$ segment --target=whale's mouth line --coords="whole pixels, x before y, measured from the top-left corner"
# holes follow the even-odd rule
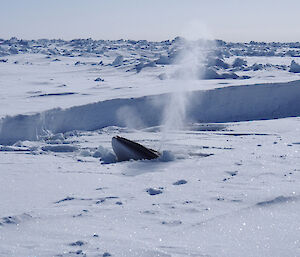
[[[147,159],[145,160],[150,160],[158,158],[161,154],[157,151],[146,147],[142,145],[130,140],[123,137],[118,136],[114,136],[112,139],[112,147],[117,157],[118,162],[119,161],[140,160]]]

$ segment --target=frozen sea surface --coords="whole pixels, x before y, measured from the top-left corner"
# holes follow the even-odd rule
[[[213,50],[222,54],[218,61],[207,65],[220,74],[235,72],[240,79],[179,79],[173,76],[183,66],[173,61],[174,50],[181,47],[178,40],[155,43],[144,41],[24,41],[13,39],[1,42],[0,75],[0,173],[0,256],[135,256],[152,257],[165,256],[300,256],[300,250],[300,194],[299,190],[300,176],[300,117],[300,89],[299,74],[289,71],[292,59],[299,63],[296,44],[261,45],[225,43]],[[164,153],[161,159],[153,160],[114,162],[110,138],[118,134]],[[183,124],[180,130],[173,127],[166,131],[164,126],[166,111],[183,114],[180,106],[182,98],[173,98],[174,94],[184,95],[185,104]],[[241,57],[245,62],[234,61]]]

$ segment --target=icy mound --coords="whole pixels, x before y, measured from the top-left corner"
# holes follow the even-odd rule
[[[293,60],[291,63],[290,68],[290,70],[289,71],[293,73],[300,73],[300,65]]]
[[[233,63],[232,66],[232,67],[236,68],[239,67],[243,67],[247,66],[247,61],[241,58],[236,58]]]
[[[200,76],[200,78],[207,79],[236,79],[241,78],[236,74],[232,72],[227,72],[219,73],[214,69],[210,67],[206,69],[205,69],[204,73]]]
[[[100,159],[103,164],[107,164],[114,163],[117,161],[116,155],[113,153],[108,149],[102,146],[99,146],[97,150],[94,154],[93,157],[98,158],[100,157]]]
[[[117,67],[122,65],[123,64],[123,60],[124,60],[123,56],[119,56],[121,55],[117,56],[113,62],[112,61],[112,66],[113,66]]]
[[[210,59],[208,60],[208,64],[207,64],[209,67],[214,66],[224,69],[227,69],[231,66],[222,60],[222,59],[217,58],[215,59]]]
[[[175,56],[173,55],[169,56],[171,55],[167,56],[161,55],[159,59],[155,60],[155,63],[159,65],[169,65],[175,62]]]
[[[20,140],[38,140],[40,136],[50,132],[55,134],[75,130],[82,130],[89,131],[98,129],[109,126],[125,126],[135,128],[154,126],[162,124],[164,109],[164,104],[168,103],[169,93],[160,95],[126,99],[116,99],[80,106],[73,107],[68,109],[55,109],[32,115],[20,115],[3,118],[0,122],[0,144],[12,144]],[[280,118],[300,115],[300,81],[293,81],[295,82],[251,85],[221,88],[205,91],[194,91],[189,98],[189,108],[186,109],[187,119],[195,122],[228,122]]]

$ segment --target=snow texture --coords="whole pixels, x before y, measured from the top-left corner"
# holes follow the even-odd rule
[[[253,42],[240,43],[200,40],[191,42],[178,37],[173,40],[158,42],[127,40],[107,40],[75,39],[71,41],[43,39],[36,40],[0,39],[0,256],[128,256],[151,257],[208,256],[300,256],[299,227],[300,196],[299,187],[300,77],[299,73],[300,43]],[[158,159],[118,162],[112,150],[111,138],[118,135],[130,139],[162,153]]]

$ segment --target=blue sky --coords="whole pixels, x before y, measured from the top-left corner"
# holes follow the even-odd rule
[[[300,20],[299,16],[300,0],[250,0],[246,1],[240,0],[0,0],[1,13],[0,18],[0,38],[9,38],[13,36],[26,39],[49,38],[60,38],[67,39],[91,37],[95,39],[144,39],[156,41],[171,39],[178,35],[195,38],[203,36],[232,41],[300,41]]]

